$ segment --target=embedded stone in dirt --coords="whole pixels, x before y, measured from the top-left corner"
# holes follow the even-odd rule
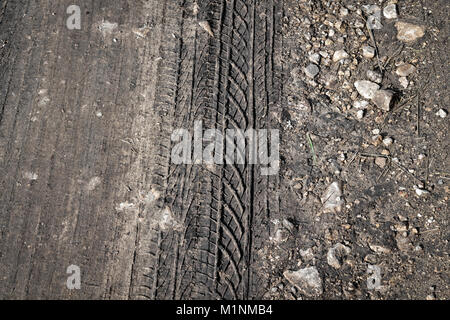
[[[344,204],[344,202],[342,198],[342,193],[340,185],[338,182],[333,182],[326,190],[321,199],[323,206],[324,213],[325,212],[340,212],[343,204]]]
[[[374,48],[370,46],[366,45],[367,46],[363,46],[362,50],[363,52],[363,56],[368,59],[372,59],[375,55],[375,48]]]
[[[396,69],[396,74],[401,77],[406,77],[416,71],[416,67],[410,64],[406,63],[401,65]]]
[[[337,62],[347,58],[349,57],[348,53],[344,50],[338,50],[334,52],[333,57],[333,62]]]
[[[397,22],[395,25],[397,29],[397,39],[404,42],[413,42],[420,38],[424,36],[425,30],[425,28],[421,26],[405,22]]]
[[[316,267],[315,266],[304,268],[297,271],[286,271],[283,273],[284,277],[302,293],[308,296],[317,296],[321,295],[323,291],[322,284],[322,280]]]
[[[337,269],[341,268],[343,261],[344,260],[346,256],[350,254],[351,250],[350,248],[340,243],[338,243],[327,251],[327,263],[331,266]]]
[[[394,94],[395,93],[389,90],[379,90],[375,92],[375,93],[372,100],[378,108],[379,108],[385,111],[389,111]]]
[[[385,167],[387,163],[387,159],[384,157],[377,157],[375,160],[375,164],[381,168],[384,168]]]
[[[397,17],[397,11],[396,4],[389,4],[384,8],[383,13],[385,17],[385,18],[390,19],[396,19]]]
[[[439,109],[437,113],[435,114],[441,118],[446,118],[447,114],[448,114],[446,110],[442,109]]]
[[[356,89],[360,95],[367,99],[372,99],[379,88],[380,88],[379,85],[373,82],[365,80],[355,81],[354,85]]]
[[[376,82],[374,83],[380,84],[382,81],[383,77],[381,73],[372,70],[368,70],[366,74],[368,79],[371,81]]]
[[[314,78],[319,72],[320,71],[318,66],[314,64],[309,64],[304,70],[306,75],[310,78]]]

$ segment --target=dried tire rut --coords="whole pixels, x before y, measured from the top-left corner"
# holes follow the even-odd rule
[[[276,185],[278,179],[260,175],[259,166],[246,164],[228,164],[211,166],[187,165],[174,165],[170,163],[170,153],[174,143],[170,141],[171,131],[178,128],[193,128],[195,121],[202,120],[204,128],[219,129],[224,135],[226,129],[265,129],[270,127],[270,110],[278,103],[279,89],[277,85],[274,49],[280,44],[276,34],[280,16],[280,6],[273,1],[206,1],[200,3],[197,18],[189,14],[194,5],[190,0],[166,5],[167,40],[163,40],[159,85],[155,106],[160,107],[161,131],[159,139],[161,143],[154,183],[160,196],[157,206],[158,210],[168,210],[181,227],[176,230],[161,230],[160,226],[142,232],[149,246],[136,253],[138,263],[134,264],[133,294],[137,297],[164,299],[197,298],[202,299],[238,299],[261,298],[268,278],[262,272],[258,254],[269,237],[269,217],[276,208],[276,201],[270,201],[270,187]],[[206,22],[210,30],[199,28],[198,22],[204,26]],[[180,21],[171,17],[184,16]]]

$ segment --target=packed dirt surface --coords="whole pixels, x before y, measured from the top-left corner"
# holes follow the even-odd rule
[[[448,66],[449,2],[445,0],[352,1],[310,0],[41,0],[0,0],[0,299],[446,299],[450,299],[449,208]],[[174,130],[182,128],[193,132],[199,120],[205,129],[280,130],[279,171],[265,176],[262,164],[252,164],[247,153],[242,164],[173,163]],[[68,23],[78,13],[80,18],[79,28]]]

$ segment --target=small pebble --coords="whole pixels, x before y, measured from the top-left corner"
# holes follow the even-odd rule
[[[375,164],[379,166],[380,168],[384,168],[385,167],[387,163],[387,159],[384,157],[377,157],[375,160]]]
[[[353,106],[358,109],[362,109],[367,107],[369,104],[369,102],[365,100],[358,100],[353,103]]]
[[[406,77],[416,71],[416,67],[410,64],[406,63],[401,65],[396,69],[396,74],[401,77]]]
[[[320,71],[318,66],[314,64],[310,64],[304,69],[305,73],[309,78],[313,78],[316,77],[319,72]]]
[[[372,59],[375,55],[375,48],[366,45],[362,48],[363,52],[363,56],[368,59]]]
[[[385,111],[389,111],[390,107],[394,94],[395,93],[389,90],[379,90],[374,93],[374,95],[372,101],[374,102],[377,107]]]
[[[381,83],[383,78],[381,74],[381,73],[372,70],[368,70],[366,74],[369,80],[379,84]]]
[[[416,188],[415,191],[418,196],[425,196],[429,194],[430,192],[424,189],[418,188]]]
[[[448,113],[447,111],[443,109],[439,109],[437,113],[435,114],[438,116],[442,118],[446,118],[446,117]]]
[[[357,119],[362,119],[364,117],[365,111],[363,110],[358,110],[357,113]]]
[[[333,62],[337,62],[347,58],[349,57],[348,53],[344,50],[337,50],[339,51],[335,51],[335,53],[333,55]]]
[[[384,8],[383,13],[385,17],[385,18],[390,19],[396,19],[397,17],[397,9],[395,4],[389,4]]]
[[[400,77],[399,80],[400,85],[404,88],[406,89],[408,87],[409,83],[408,79],[405,77]]]
[[[374,98],[375,94],[379,88],[379,85],[373,82],[365,80],[355,81],[354,85],[356,89],[360,95],[367,99],[371,99]]]
[[[383,138],[383,144],[387,147],[391,146],[393,143],[394,142],[392,138],[388,137],[387,136],[384,140]]]
[[[318,65],[320,62],[320,55],[317,53],[313,53],[309,55],[309,60],[315,64]]]
[[[401,22],[397,22],[395,25],[397,29],[397,39],[403,42],[404,42],[408,43],[413,42],[420,38],[424,36],[425,32],[425,28],[421,26],[412,24],[411,23]]]

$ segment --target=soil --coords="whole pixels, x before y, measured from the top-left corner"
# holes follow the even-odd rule
[[[155,0],[81,1],[81,30],[67,28],[69,1],[2,0],[0,10],[0,299],[446,299],[450,298],[449,230],[448,91],[448,0],[355,1],[307,0]],[[274,175],[263,175],[259,164],[174,164],[171,160],[174,130],[181,128],[193,130],[195,121],[224,133],[227,128],[280,130],[280,171]],[[379,87],[395,93],[388,112],[359,94],[353,83],[368,79],[367,71],[379,73]],[[388,19],[381,13],[381,28],[366,28],[367,13],[362,5],[375,4],[382,8],[395,2],[398,18]],[[425,34],[411,43],[397,39],[398,20],[422,27]],[[67,285],[69,265],[81,268],[81,289],[71,290]],[[404,79],[395,72],[405,62],[416,68]],[[314,62],[319,74],[309,78],[304,69]],[[375,47],[374,58],[363,57],[363,46]],[[332,59],[337,50],[345,50],[346,56],[338,61]]]

